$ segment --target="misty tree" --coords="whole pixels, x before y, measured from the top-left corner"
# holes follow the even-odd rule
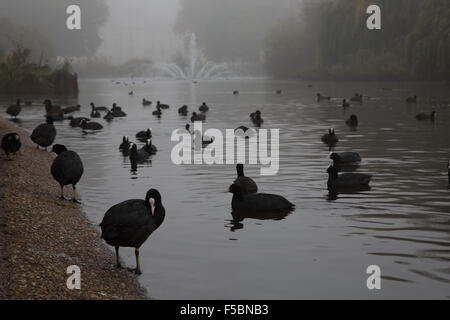
[[[102,41],[99,35],[99,30],[106,20],[108,16],[108,9],[103,0],[41,0],[37,1],[33,0],[2,0],[0,3],[0,15],[6,17],[14,24],[26,26],[30,29],[35,30],[41,34],[53,44],[54,53],[59,56],[88,56],[94,53],[98,48]],[[81,8],[82,30],[68,30],[66,26],[66,20],[68,16],[65,9],[71,4],[78,4]],[[17,39],[11,39],[11,41],[20,41],[19,35]]]

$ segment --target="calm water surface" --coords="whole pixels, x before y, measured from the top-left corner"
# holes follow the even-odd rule
[[[135,80],[136,84],[125,87],[110,80],[81,80],[79,100],[82,108],[76,115],[90,115],[89,102],[109,106],[115,101],[128,113],[128,117],[104,124],[104,131],[86,135],[78,128],[71,128],[67,121],[56,123],[58,134],[56,141],[80,153],[86,170],[78,187],[84,210],[92,221],[99,222],[109,206],[130,198],[143,198],[150,187],[160,189],[166,211],[166,221],[141,248],[142,283],[153,297],[164,299],[216,298],[231,299],[374,298],[450,298],[450,192],[447,188],[447,163],[450,158],[450,103],[449,86],[440,84],[362,83],[315,83],[312,89],[304,82],[260,80],[235,80],[192,83],[180,81]],[[297,205],[296,210],[282,220],[246,219],[234,222],[231,213],[231,194],[224,193],[236,175],[234,165],[200,165],[178,166],[171,163],[170,154],[174,144],[170,140],[172,130],[185,126],[187,119],[179,116],[176,109],[184,104],[196,109],[205,100],[210,107],[204,127],[223,129],[250,124],[248,114],[260,109],[265,121],[263,128],[280,128],[280,170],[276,176],[260,176],[259,166],[246,166],[246,175],[253,177],[262,192],[281,194]],[[358,151],[364,159],[358,171],[374,175],[371,190],[353,194],[341,194],[334,200],[329,198],[326,188],[329,149],[319,138],[332,125],[340,139],[335,151]],[[128,160],[117,150],[123,135],[128,135],[134,141],[134,134],[149,127],[153,129],[153,142],[159,150],[150,163],[140,166],[133,174]],[[369,95],[372,99],[343,110],[339,105],[342,98],[318,104],[314,99],[317,92],[335,97],[351,97],[356,91]],[[30,130],[43,121],[43,106],[23,107],[21,126]],[[381,291],[371,291],[366,288],[366,267],[380,265],[383,278]],[[172,105],[159,120],[151,115],[155,107],[142,107],[142,97]],[[416,121],[415,114],[437,110],[435,123]],[[361,126],[354,132],[345,126],[345,120],[353,113],[358,115]],[[128,265],[135,266],[134,249],[122,248],[121,255]],[[406,105],[404,98],[416,94],[420,97],[418,105]],[[76,101],[55,98],[53,102],[72,106]],[[1,105],[12,103],[14,97],[2,97]],[[283,95],[275,95],[276,89],[283,89]],[[240,90],[240,95],[231,95],[234,89]],[[387,86],[393,91],[382,91]],[[133,97],[127,94],[134,89]]]

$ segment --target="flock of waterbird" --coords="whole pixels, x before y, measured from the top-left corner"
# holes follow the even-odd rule
[[[164,222],[165,212],[160,192],[153,188],[147,191],[144,199],[131,199],[115,205],[108,209],[100,225],[102,232],[101,237],[116,250],[117,267],[121,267],[119,252],[119,247],[135,247],[136,267],[131,270],[140,275],[139,249],[146,240]],[[81,109],[80,105],[65,107],[55,105],[49,100],[44,100],[46,122],[37,126],[33,131],[30,137],[37,147],[47,148],[53,144],[57,133],[53,121],[70,120],[70,127],[79,127],[86,131],[102,130],[104,126],[92,120],[101,117],[110,123],[114,118],[127,117],[126,113],[115,103],[109,108],[91,103],[90,117],[76,117],[68,115]],[[237,177],[227,191],[233,194],[231,205],[233,212],[264,213],[288,213],[295,209],[295,205],[282,196],[258,192],[258,187],[254,180],[244,175],[244,164],[236,165]],[[329,157],[334,163],[327,168],[328,178],[327,186],[330,193],[345,190],[357,191],[370,189],[371,175],[346,171],[353,171],[363,159],[357,152],[345,152],[341,153],[331,152]],[[84,172],[83,162],[77,153],[60,144],[54,144],[51,151],[57,155],[51,166],[50,172],[61,188],[61,199],[64,199],[63,186],[72,185],[74,202],[78,202],[76,187]],[[137,144],[130,141],[128,136],[123,136],[119,149],[125,157],[129,157],[132,169],[144,162],[157,153],[157,148],[152,142],[152,130],[149,128],[136,133],[135,138],[145,144],[138,149]],[[12,131],[3,136],[1,145],[8,159],[11,160],[21,147],[20,135]],[[207,112],[211,109],[204,101],[197,111],[193,111],[190,118],[191,122],[205,121]],[[334,128],[330,128],[322,137],[322,141],[332,150],[339,141]],[[15,118],[20,114],[22,105],[21,100],[17,99],[16,103],[7,107],[6,113]],[[264,122],[261,111],[257,110],[249,115],[254,126],[259,128]],[[153,115],[159,118],[170,106],[157,101]],[[434,121],[436,113],[434,110],[431,114],[418,114],[415,119]],[[359,125],[357,116],[353,114],[346,121],[347,126],[355,128]],[[189,108],[185,105],[178,109],[178,114],[183,117],[188,117]],[[357,93],[349,101],[355,103],[363,103],[364,96]],[[331,100],[331,96],[324,96],[318,93],[316,101]],[[213,140],[202,137],[203,148],[214,141]],[[406,98],[406,103],[417,103],[417,96]],[[143,98],[142,106],[151,106],[153,102]],[[349,108],[350,104],[345,98],[342,102],[342,108]],[[249,127],[241,126],[235,129],[248,133]],[[190,124],[186,124],[185,130],[194,136],[190,129]],[[449,186],[450,188],[450,161],[448,165]],[[24,105],[31,106],[33,102],[27,101]],[[282,94],[283,90],[277,90],[275,94]],[[240,91],[234,90],[233,94],[238,95]],[[132,90],[128,95],[134,95]]]

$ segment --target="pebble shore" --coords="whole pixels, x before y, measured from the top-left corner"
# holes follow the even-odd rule
[[[55,155],[42,149],[38,150],[29,138],[29,132],[17,127],[11,122],[0,117],[0,138],[8,132],[16,132],[20,135],[22,147],[12,162],[8,160],[0,148],[0,299],[87,299],[92,300],[103,299],[149,299],[146,290],[140,286],[136,276],[124,269],[116,269],[114,254],[100,239],[100,228],[91,223],[76,204],[59,199],[60,187],[50,174],[50,167]],[[66,283],[69,276],[66,268],[71,265],[77,265],[81,270],[81,289],[68,289]],[[72,198],[71,186],[65,188],[66,198]]]

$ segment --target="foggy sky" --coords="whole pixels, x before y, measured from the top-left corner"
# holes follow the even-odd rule
[[[168,60],[175,52],[181,44],[180,39],[173,33],[172,28],[178,12],[178,0],[105,0],[105,3],[109,6],[110,16],[108,20],[101,30],[100,35],[104,40],[97,54],[110,58],[114,63],[121,63],[134,58],[150,58],[156,61]]]

